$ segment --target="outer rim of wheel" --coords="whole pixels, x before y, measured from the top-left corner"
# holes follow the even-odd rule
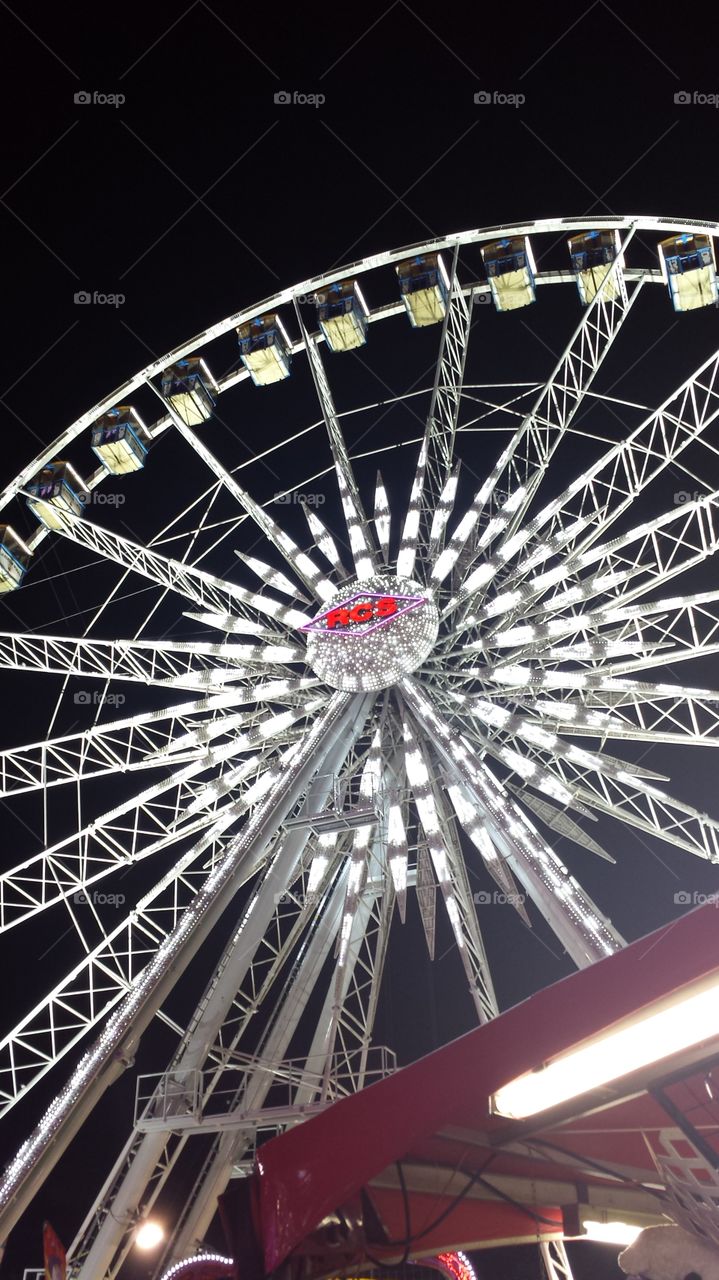
[[[0,494],[0,512],[4,512],[8,504],[34,475],[103,414],[141,388],[177,360],[202,350],[235,327],[261,314],[293,303],[295,299],[315,292],[349,276],[357,277],[396,263],[411,254],[420,254],[485,243],[500,236],[563,235],[585,229],[659,232],[666,236],[674,234],[701,234],[719,236],[719,222],[681,220],[641,215],[598,217],[582,215],[503,224],[456,233],[372,255],[283,289],[271,296],[231,314],[146,366],[84,413],[34,458]],[[536,286],[552,284],[576,284],[575,277],[571,270],[536,272]],[[659,268],[639,269],[629,267],[623,273],[629,281],[643,277],[647,283],[664,284]],[[372,323],[403,311],[403,303],[399,300],[374,309],[369,318]],[[250,377],[246,369],[217,381],[222,393]],[[170,418],[164,415],[148,428],[155,437],[172,425]],[[463,293],[486,292],[489,287],[485,281],[462,285]],[[101,465],[87,481],[94,488],[109,473]],[[291,345],[293,355],[305,347],[301,337]],[[42,529],[32,536],[39,542],[48,532]]]

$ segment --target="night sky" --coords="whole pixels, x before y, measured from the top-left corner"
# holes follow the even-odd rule
[[[717,218],[716,164],[719,88],[709,5],[663,17],[652,7],[552,4],[521,20],[509,10],[411,4],[289,7],[198,0],[182,6],[0,6],[5,130],[1,204],[4,340],[0,488],[76,418],[141,367],[223,317],[336,265],[464,229],[552,217],[634,213],[700,220]],[[560,840],[561,856],[626,937],[637,937],[681,911],[673,895],[714,889],[713,868],[678,850],[600,820],[591,831],[618,858],[615,868]],[[405,932],[394,929],[376,1037],[408,1061],[470,1028],[473,1019],[446,925],[431,967],[413,902]],[[40,1223],[47,1217],[68,1244],[130,1128],[134,1085],[129,1071],[105,1099],[12,1238],[3,1273],[12,1278],[41,1263]],[[612,372],[616,395],[654,405],[715,347],[716,312],[676,317],[664,292],[652,287]],[[474,343],[473,356],[486,379],[546,378],[580,316],[569,289],[546,289],[528,312],[500,318]],[[3,631],[27,627],[81,635],[82,605],[100,603],[105,579],[82,576],[87,558],[47,540],[33,593],[3,605]],[[569,962],[539,918],[531,937],[508,907],[482,921],[503,1007],[569,972]],[[78,958],[53,912],[3,938],[7,1028]],[[317,412],[304,368],[256,411],[251,397],[212,438],[212,447],[233,467]],[[416,334],[393,320],[394,345],[382,349],[379,331],[370,375],[348,361],[335,387],[339,407],[358,395],[399,394],[432,362],[437,334]],[[158,449],[155,468],[128,480],[121,521],[128,534],[142,539],[168,520],[194,484],[173,455]],[[0,683],[3,746],[43,737],[59,686],[7,672]],[[669,790],[698,807],[719,815],[711,750],[672,748],[635,751],[634,758],[672,779]],[[70,1069],[69,1059],[0,1125],[0,1164],[8,1161]],[[36,850],[43,826],[35,803],[2,813],[2,867]],[[541,1274],[535,1250],[516,1250],[477,1257],[479,1280],[524,1280]],[[618,1275],[612,1249],[574,1251],[577,1279]],[[162,1071],[174,1040],[159,1026],[143,1040],[139,1069]],[[187,1018],[212,966],[186,974],[173,1001],[173,1016]],[[689,684],[719,687],[716,658],[693,664]],[[107,614],[107,637],[134,619],[137,601]],[[232,922],[222,921],[203,954],[218,956]],[[387,482],[405,496],[409,475],[388,462]],[[136,685],[129,692],[126,713],[151,706]],[[479,275],[477,253],[459,261],[463,280]],[[277,477],[249,468],[265,499]],[[678,473],[667,478],[663,499],[688,486]],[[228,336],[217,375],[238,361]],[[71,708],[56,733],[86,727]],[[559,241],[544,266],[565,266],[565,246]],[[369,304],[389,301],[393,282],[388,272],[377,295]],[[11,520],[28,533],[33,520],[17,506]],[[115,302],[76,303],[78,293],[115,297]],[[561,486],[572,473],[568,459],[549,483]],[[651,238],[636,247],[637,260],[650,261]],[[277,102],[276,94],[304,95],[316,101]],[[708,590],[715,579],[705,568],[696,585]],[[495,459],[484,453],[475,460],[479,472]],[[479,92],[509,100],[476,103]],[[620,420],[602,426],[619,438]],[[143,891],[141,872],[127,892]],[[375,467],[367,465],[367,503]],[[403,430],[392,417],[381,431]],[[298,448],[296,466],[311,469]],[[127,1274],[151,1274],[136,1263]],[[200,636],[188,626],[177,637]]]

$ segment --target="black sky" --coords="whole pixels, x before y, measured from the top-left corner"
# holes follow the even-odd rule
[[[1,177],[2,301],[7,330],[3,349],[0,487],[86,409],[142,366],[222,317],[332,266],[453,231],[543,217],[635,213],[715,220],[719,110],[708,102],[676,102],[676,94],[718,95],[712,6],[660,15],[652,6],[554,3],[521,17],[516,9],[440,6],[420,0],[382,5],[243,6],[217,0],[174,6],[11,6],[0,0],[4,158]],[[133,1085],[123,1080],[92,1127],[92,1143],[55,1175],[15,1236],[4,1271],[12,1279],[41,1260],[38,1224],[47,1216],[66,1240],[78,1226],[77,1186],[96,1187],[129,1129]],[[674,888],[707,890],[713,883],[707,867],[636,842],[616,870],[612,916],[633,937],[672,917]],[[411,982],[400,964],[390,972],[384,1040],[402,1008],[405,1061],[467,1029],[464,1013],[445,994],[446,960],[429,969],[416,925],[408,940],[421,976]],[[535,942],[529,952],[520,926],[501,917],[487,921],[488,947],[507,950],[504,1003],[523,996],[527,955],[537,985],[566,973],[566,962]],[[41,686],[28,695],[12,675],[0,685],[6,711],[2,742],[16,746],[19,722],[42,722]],[[712,811],[714,768],[674,755],[671,778],[687,798]],[[56,942],[52,924],[15,937],[3,956],[18,988],[27,963]],[[482,1280],[521,1280],[540,1274],[533,1250],[478,1260]],[[664,371],[690,359],[695,341],[706,355],[716,315],[671,336]],[[49,1082],[4,1125],[3,1164],[57,1086]],[[146,481],[142,501],[166,513],[183,479],[166,472]],[[618,1274],[606,1251],[575,1258],[578,1278]],[[609,901],[605,864],[580,863],[585,886],[603,905]],[[63,963],[62,941],[26,980],[47,987]],[[159,1032],[150,1037],[144,1070],[161,1070],[170,1044]],[[124,296],[122,305],[77,305],[80,291]],[[474,103],[482,89],[524,98],[520,105]],[[50,618],[69,616],[71,584],[61,587]],[[8,823],[3,866],[16,862],[18,831]],[[280,92],[322,96],[321,105],[275,102]],[[261,442],[251,422],[243,424],[241,447],[252,452]],[[121,104],[83,101],[86,95],[123,96]],[[179,1006],[197,994],[189,978]],[[699,682],[717,687],[709,666]],[[641,331],[631,357],[642,355]],[[212,940],[218,953],[227,929]],[[142,525],[141,502],[131,516]]]

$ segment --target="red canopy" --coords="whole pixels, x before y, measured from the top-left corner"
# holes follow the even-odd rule
[[[708,1074],[719,1061],[719,1037],[663,1060],[662,1064],[564,1104],[561,1110],[519,1123],[491,1113],[490,1098],[501,1086],[641,1010],[719,972],[719,914],[711,903],[598,963],[542,991],[483,1026],[381,1082],[338,1103],[261,1147],[248,1191],[261,1271],[267,1275],[278,1268],[303,1275],[327,1274],[372,1258],[418,1257],[452,1248],[468,1249],[580,1233],[580,1216],[659,1221],[664,1180],[651,1153],[667,1149],[675,1160],[698,1154],[681,1133],[683,1116],[719,1164],[719,1111]]]

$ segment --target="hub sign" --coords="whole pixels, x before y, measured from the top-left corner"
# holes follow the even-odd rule
[[[359,637],[386,625],[392,620],[427,603],[424,596],[366,590],[342,598],[332,607],[327,609],[302,628],[308,632]]]
[[[314,673],[333,688],[346,691],[369,691],[387,688],[420,667],[435,644],[439,623],[438,611],[433,598],[415,581],[377,573],[371,577],[346,585],[325,603],[320,613],[301,627],[307,638],[307,660]]]
[[[383,619],[395,615],[398,609],[398,601],[396,597],[386,596],[358,603],[351,607],[341,607],[333,609],[325,615],[325,623],[327,630],[334,630],[338,628],[345,628],[357,623],[366,623],[376,619]]]

